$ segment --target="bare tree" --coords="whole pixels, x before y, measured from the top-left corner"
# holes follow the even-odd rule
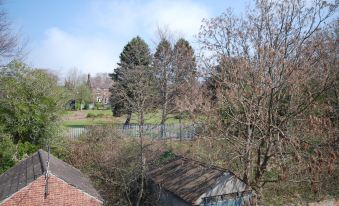
[[[145,114],[151,110],[154,109],[155,105],[154,101],[157,94],[156,91],[156,87],[152,68],[147,66],[133,66],[136,68],[124,70],[126,71],[122,73],[121,79],[124,79],[129,82],[126,84],[113,84],[113,91],[115,91],[116,95],[120,97],[122,102],[127,102],[130,108],[130,112],[138,114],[139,138],[139,145],[140,151],[139,155],[140,159],[140,165],[139,169],[140,173],[140,183],[137,201],[136,200],[136,205],[140,205],[144,193],[145,181],[145,176],[146,170],[145,165],[146,159],[145,155],[144,132],[144,128]]]
[[[7,17],[7,13],[1,8],[2,6],[2,2],[0,2],[0,62],[4,62],[5,60],[9,60],[14,57],[18,58],[19,57],[23,50],[24,44],[21,45],[19,39],[18,34],[14,33],[13,30],[11,22],[9,21]]]
[[[313,153],[303,149],[303,145],[314,148],[314,151],[324,150],[330,153],[330,146],[334,136],[332,132],[331,125],[325,124],[318,128],[322,131],[322,135],[308,132],[309,123],[316,115],[311,112],[319,105],[317,102],[321,96],[334,85],[339,72],[336,55],[338,51],[336,43],[337,35],[326,39],[322,32],[326,30],[326,22],[336,10],[337,6],[323,1],[314,1],[311,5],[302,0],[275,1],[271,0],[257,0],[254,8],[250,10],[247,16],[241,18],[228,11],[221,16],[205,21],[198,38],[203,48],[207,52],[203,60],[211,75],[215,77],[217,102],[214,110],[219,120],[213,127],[219,129],[219,137],[226,140],[229,144],[230,165],[235,161],[239,166],[243,179],[257,190],[260,196],[263,187],[269,182],[281,181],[290,169],[297,169],[289,165],[296,161],[310,167],[298,167],[305,169],[313,166],[318,160],[311,161]],[[305,181],[316,183],[315,179],[305,177]],[[278,175],[273,178],[267,175],[270,171]],[[327,122],[325,117],[316,117],[321,122]],[[328,145],[325,149],[319,145]],[[299,171],[300,174],[306,171]]]
[[[86,103],[92,102],[94,98],[89,84],[90,76],[86,76],[86,74],[82,73],[82,71],[77,68],[71,68],[66,76],[64,83],[65,88],[68,90],[70,98],[72,98],[77,101],[81,104]],[[80,111],[82,107],[80,104]]]
[[[86,83],[86,74],[85,74],[79,69],[75,67],[70,69],[69,69],[65,79],[64,83],[67,88],[71,90],[75,90],[76,88],[77,87],[85,83]]]

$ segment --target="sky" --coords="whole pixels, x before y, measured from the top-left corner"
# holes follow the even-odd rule
[[[203,18],[209,18],[217,16],[230,7],[236,12],[245,11],[245,0],[119,0],[29,0],[4,0],[3,5],[15,29],[26,43],[27,54],[24,59],[27,64],[36,68],[50,69],[63,77],[70,68],[77,68],[83,72],[92,74],[108,72],[112,73],[119,59],[119,55],[126,44],[134,37],[138,35],[147,42],[153,51],[156,46],[156,31],[158,27],[167,28],[178,36],[186,38],[196,47],[195,36],[198,32]]]

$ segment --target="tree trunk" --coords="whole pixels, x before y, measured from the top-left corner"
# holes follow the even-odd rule
[[[160,136],[162,139],[165,135],[165,123],[167,116],[167,110],[166,112],[167,108],[167,102],[164,102],[162,109],[162,115],[161,124],[160,122],[161,126]]]
[[[142,127],[143,129],[144,123],[144,111],[141,111],[140,116],[140,124]]]
[[[180,113],[179,118],[179,129],[180,131],[179,130],[180,141],[182,141],[182,113]]]
[[[140,175],[141,173],[140,180],[140,188],[137,201],[136,204],[136,206],[138,206],[140,205],[143,194],[144,186],[144,182],[145,164],[145,159],[143,149],[144,149],[143,144],[143,135],[144,117],[144,112],[142,111],[140,112],[139,121],[139,130],[140,148],[140,158],[141,168]]]
[[[130,123],[131,118],[132,114],[132,112],[128,112],[127,115],[126,122],[125,120],[124,126],[131,124]]]

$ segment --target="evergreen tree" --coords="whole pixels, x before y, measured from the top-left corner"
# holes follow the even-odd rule
[[[150,71],[150,65],[152,60],[149,48],[145,41],[138,36],[130,41],[124,48],[120,56],[120,61],[118,64],[118,69],[117,67],[112,75],[111,75],[114,82],[111,91],[113,93],[112,98],[112,110],[114,115],[118,115],[122,113],[127,113],[127,118],[125,124],[129,124],[133,108],[130,101],[133,99],[133,91],[130,90],[136,82],[129,73],[138,72],[136,71],[141,69]],[[151,72],[142,72],[143,76],[144,75]],[[122,97],[122,94],[127,95]]]
[[[161,105],[162,116],[161,119],[161,124],[164,124],[167,118],[167,116],[171,109],[169,108],[173,102],[173,84],[174,76],[172,67],[173,63],[173,53],[171,45],[169,41],[164,38],[159,42],[156,51],[154,55],[154,65],[156,72],[156,76],[160,97],[159,101]]]
[[[190,97],[194,92],[195,88],[199,87],[197,79],[196,61],[194,51],[187,40],[180,38],[176,43],[174,47],[173,56],[173,62],[174,82],[175,86],[174,93],[174,100],[176,111],[180,113],[179,120],[181,122],[183,112],[187,112],[187,108],[182,106],[183,102],[188,102],[186,101],[192,97]]]
[[[187,40],[180,38],[176,43],[174,47],[174,65],[173,67],[175,75],[175,82],[178,86],[179,85],[186,83],[190,83],[189,82],[196,77],[196,61],[194,51]]]

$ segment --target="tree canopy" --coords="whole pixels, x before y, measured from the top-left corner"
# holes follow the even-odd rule
[[[1,85],[0,90],[0,124],[3,128],[3,131],[11,135],[16,143],[20,141],[24,142],[27,141],[39,145],[43,145],[47,143],[47,140],[52,138],[58,135],[58,124],[59,116],[62,112],[65,101],[63,88],[57,85],[57,79],[45,70],[33,69],[18,61],[12,61],[10,64],[0,69],[0,81]]]
[[[152,61],[152,59],[149,48],[145,41],[138,36],[127,43],[120,55],[120,61],[118,64],[119,67],[115,69],[113,74],[111,75],[114,82],[111,90],[112,94],[112,108],[113,114],[118,115],[122,113],[129,114],[125,124],[128,124],[130,120],[132,111],[134,109],[132,105],[136,97],[136,93],[135,93],[138,89],[137,85],[140,83],[137,79],[147,79],[152,78],[152,73],[150,65]]]

